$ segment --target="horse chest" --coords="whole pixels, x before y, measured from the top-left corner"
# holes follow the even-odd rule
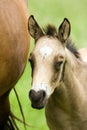
[[[70,121],[68,119],[69,117],[62,112],[61,111],[61,110],[56,109],[58,110],[53,110],[52,112],[52,108],[50,112],[47,111],[49,110],[47,107],[46,112],[46,118],[48,126],[50,129],[51,130],[72,130],[71,127]]]

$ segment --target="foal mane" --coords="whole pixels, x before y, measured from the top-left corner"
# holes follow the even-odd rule
[[[46,26],[47,27],[43,29],[46,36],[47,35],[49,37],[54,37],[55,39],[55,36],[58,40],[58,32],[55,26],[49,24]],[[66,45],[67,49],[71,51],[73,53],[76,58],[80,58],[79,52],[78,51],[74,44],[71,40],[72,39],[68,39],[66,43]]]

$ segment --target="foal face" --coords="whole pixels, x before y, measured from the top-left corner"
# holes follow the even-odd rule
[[[39,109],[44,107],[47,102],[47,101],[50,96],[54,91],[56,87],[58,87],[63,77],[63,71],[65,60],[65,45],[62,44],[60,40],[56,37],[49,36],[43,35],[42,34],[41,30],[38,29],[40,33],[40,35],[37,31],[38,39],[35,35],[35,31],[34,33],[31,29],[31,23],[29,23],[30,27],[30,34],[35,38],[36,44],[35,42],[35,47],[32,52],[29,60],[31,65],[32,71],[32,88],[29,94],[30,99],[32,103],[32,107]],[[32,21],[33,23],[37,21]],[[65,40],[63,39],[62,39],[61,40]],[[31,19],[30,20],[31,22]]]

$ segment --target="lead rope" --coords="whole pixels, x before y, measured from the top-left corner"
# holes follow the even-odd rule
[[[34,128],[38,128],[37,127],[30,125],[25,122],[25,118],[24,115],[21,104],[19,98],[19,97],[15,88],[13,88],[14,91],[19,105],[20,110],[22,117],[23,120],[20,119],[11,112],[10,113],[9,119],[10,121],[9,120],[10,125],[11,125],[16,128],[10,130],[19,130],[19,129],[15,121],[16,120],[23,124],[24,124],[24,126],[25,130],[26,130],[26,126],[27,127],[31,128],[30,127]]]
[[[20,111],[22,116],[23,122],[22,122],[24,125],[25,130],[26,130],[26,126],[25,119],[22,107],[18,96],[17,92],[15,88],[13,88],[14,91],[18,102]],[[17,118],[16,117],[16,119],[17,119]]]
[[[10,113],[11,117],[14,122],[15,126],[16,126],[17,130],[19,130],[19,129],[16,124],[15,120],[19,121],[19,122],[24,124],[24,126],[25,130],[26,130],[26,126],[30,128],[30,127],[34,128],[38,128],[37,127],[30,125],[29,124],[25,122],[25,118],[24,115],[20,101],[16,90],[17,89],[13,88],[18,102],[21,113],[22,117],[23,120],[22,120],[17,117],[11,112]]]

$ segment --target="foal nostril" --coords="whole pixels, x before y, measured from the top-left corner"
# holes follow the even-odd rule
[[[29,95],[30,100],[34,103],[37,103],[43,101],[46,95],[45,91],[41,90],[37,92],[34,90],[30,90]]]

